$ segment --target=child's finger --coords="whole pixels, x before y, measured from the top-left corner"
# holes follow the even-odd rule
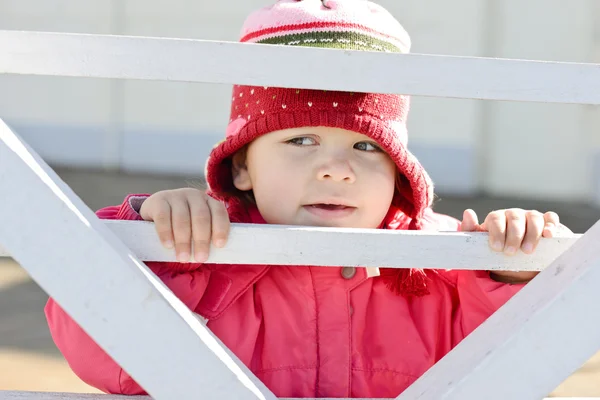
[[[474,210],[468,209],[463,212],[463,219],[460,226],[460,232],[472,232],[477,230],[479,226],[478,217]]]
[[[550,211],[551,212],[546,212],[544,215],[544,219],[546,223],[552,223],[556,226],[558,226],[560,223],[560,219],[557,213]]]
[[[226,243],[229,234],[230,224],[229,216],[227,210],[222,202],[221,202],[210,197],[208,199],[208,205],[211,211],[212,225],[212,241],[216,247],[223,247]]]
[[[209,255],[212,229],[211,230],[212,221],[211,212],[208,206],[206,196],[201,192],[191,194],[188,199],[192,223],[192,235],[194,243],[194,260],[197,262],[203,262],[207,260]]]
[[[524,210],[518,209],[510,209],[506,211],[506,240],[504,248],[504,252],[509,255],[514,255],[521,246],[526,230],[526,218]]]
[[[171,209],[169,203],[165,200],[156,202],[151,217],[155,224],[155,228],[161,242],[166,248],[171,249],[174,247],[174,242],[171,219]]]
[[[534,210],[526,212],[526,230],[525,234],[521,248],[524,253],[530,254],[534,252],[536,248],[543,233],[545,225],[544,216],[539,212]]]
[[[175,248],[177,260],[180,262],[189,262],[191,259],[191,220],[189,207],[187,201],[182,196],[175,196],[170,199],[171,211],[172,226],[175,243]]]
[[[499,252],[503,250],[505,246],[506,234],[506,219],[505,210],[500,210],[489,213],[482,225],[483,229],[489,232],[489,244],[492,249]]]
[[[546,212],[544,215],[544,221],[545,221],[543,233],[543,237],[550,238],[555,236],[560,226],[560,220],[558,215],[554,212]]]

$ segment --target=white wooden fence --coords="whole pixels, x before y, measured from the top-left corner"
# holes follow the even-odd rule
[[[42,288],[60,304],[154,399],[226,398],[231,399],[272,399],[276,398],[164,285],[140,260],[174,260],[174,255],[162,248],[149,222],[102,222],[18,135],[4,123],[0,123],[0,244],[5,247],[0,253],[12,255]],[[346,265],[439,268],[488,268],[544,270],[530,283],[410,387],[398,399],[542,399],[600,348],[600,319],[596,318],[600,296],[600,223],[581,236],[543,240],[535,255],[510,258],[489,251],[485,234],[469,233],[384,232],[367,230],[234,225],[227,248],[212,250],[210,262],[287,264]],[[600,104],[600,65],[424,55],[406,55],[191,40],[30,32],[0,31],[0,73],[197,82],[213,82],[286,87],[361,91],[480,99]],[[117,399],[121,396],[0,392],[0,399]],[[154,345],[169,341],[169,348]]]

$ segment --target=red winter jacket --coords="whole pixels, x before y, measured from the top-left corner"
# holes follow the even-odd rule
[[[368,398],[397,396],[519,290],[523,285],[508,285],[491,280],[485,271],[427,271],[429,295],[407,298],[391,291],[380,276],[369,277],[364,268],[224,265],[163,263],[146,263],[190,309],[208,319],[208,326],[266,385],[277,397],[357,397]],[[144,394],[144,390],[103,351],[90,338],[51,298],[45,310],[53,339],[75,373],[88,384],[109,393]],[[121,206],[107,207],[96,214],[103,219],[141,220],[130,204],[130,195]],[[457,220],[427,210],[424,221],[427,229],[457,230]],[[265,223],[256,211],[245,222]]]

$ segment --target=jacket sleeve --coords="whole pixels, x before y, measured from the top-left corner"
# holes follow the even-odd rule
[[[509,284],[496,281],[491,278],[488,271],[458,270],[444,271],[444,275],[455,287],[456,294],[455,329],[454,335],[456,344],[475,329],[523,287],[525,283],[515,284]],[[441,231],[458,231],[460,227],[460,221],[446,215],[438,214],[428,210],[425,214],[425,220],[431,228]]]
[[[457,324],[455,332],[455,336],[459,342],[474,330],[503,305],[514,295],[526,285],[524,283],[516,284],[511,284],[499,282],[492,279],[487,271],[456,271],[456,288],[458,299],[458,305],[455,317],[455,324]]]
[[[146,393],[121,367],[106,354],[54,300],[50,297],[45,308],[45,312],[52,338],[74,372],[79,378],[90,385],[108,393],[136,395]],[[198,264],[158,263],[147,262],[147,265],[184,304],[194,311],[206,289],[210,273]],[[142,220],[135,208],[135,201],[144,198],[142,194],[127,197],[122,205],[101,209],[96,213],[100,219]]]

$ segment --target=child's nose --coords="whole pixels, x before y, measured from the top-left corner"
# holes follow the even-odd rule
[[[318,175],[318,180],[332,180],[338,182],[343,182],[352,183],[356,181],[356,176],[352,168],[348,159],[339,157],[341,158],[330,159],[319,168]]]

